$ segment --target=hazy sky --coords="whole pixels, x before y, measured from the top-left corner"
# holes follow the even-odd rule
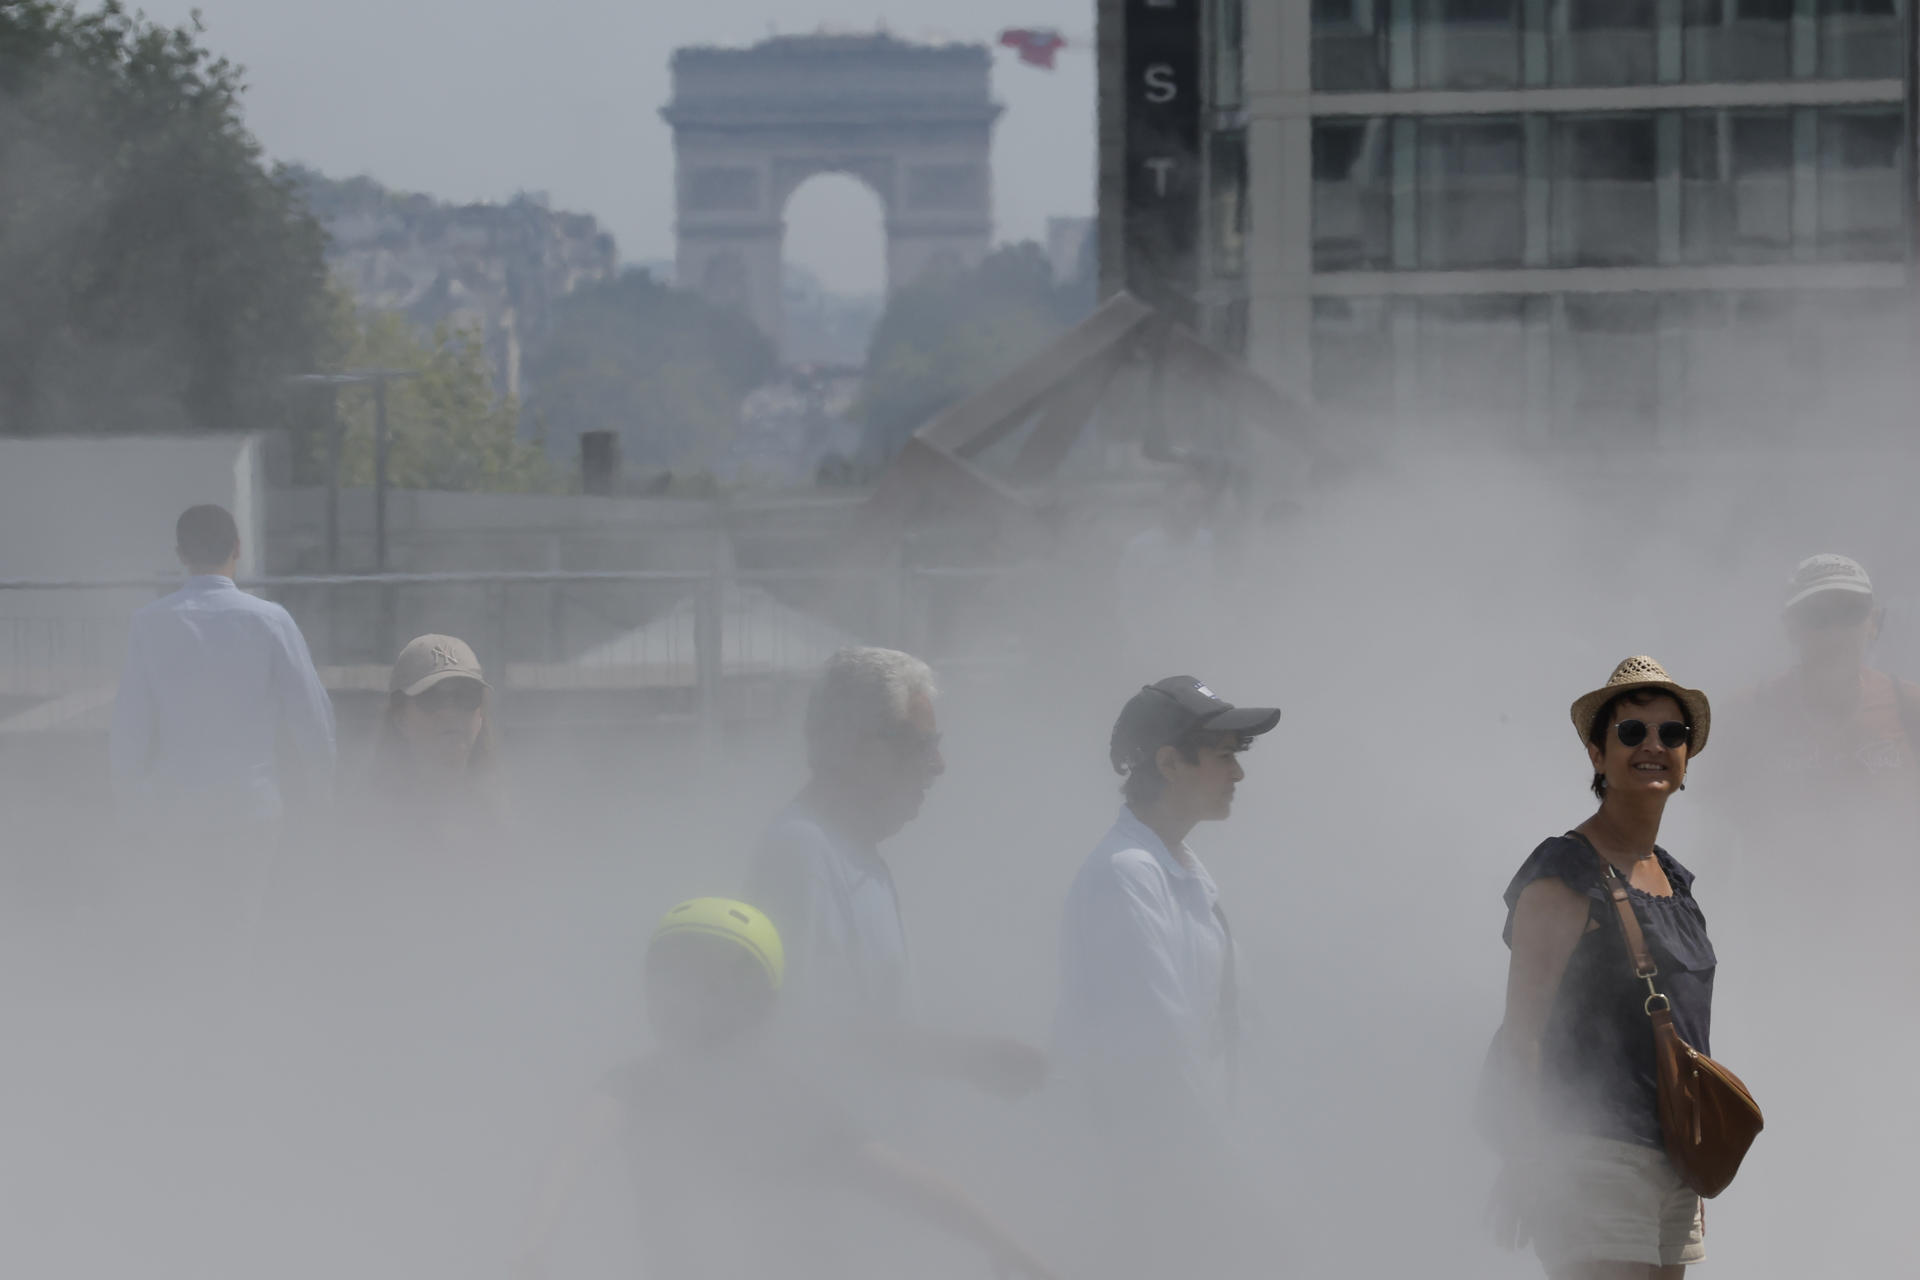
[[[1051,74],[1018,64],[1003,50],[996,57],[994,93],[1006,106],[995,141],[995,209],[999,239],[1039,238],[1049,215],[1090,213],[1094,175],[1092,0],[706,0],[692,4],[653,0],[545,0],[541,5],[480,0],[158,0],[144,8],[155,19],[175,23],[199,8],[208,29],[204,41],[248,69],[247,120],[273,158],[306,163],[334,176],[369,175],[388,185],[456,200],[508,198],[518,190],[547,190],[556,207],[592,213],[615,233],[625,261],[670,258],[672,251],[671,137],[657,113],[668,97],[670,52],[688,44],[748,45],[773,31],[872,30],[880,21],[901,37],[991,42],[1007,26],[1053,26],[1078,45]],[[818,179],[799,192],[789,210],[789,256],[841,288],[876,288],[882,275],[878,203],[849,180]]]

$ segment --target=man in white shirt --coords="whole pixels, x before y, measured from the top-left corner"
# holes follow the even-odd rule
[[[114,706],[109,754],[115,795],[128,829],[129,900],[171,953],[183,947],[203,950],[203,961],[230,968],[254,923],[286,807],[283,782],[310,806],[329,799],[335,751],[333,710],[298,627],[282,607],[239,591],[233,580],[240,552],[238,528],[226,509],[209,505],[190,508],[176,522],[176,547],[190,577],[179,590],[138,610],[132,619],[127,659]]]
[[[786,947],[786,993],[793,1015],[835,1053],[879,1073],[878,1094],[898,1093],[885,1085],[907,1075],[959,1076],[995,1093],[1014,1095],[1037,1089],[1047,1073],[1043,1054],[1007,1039],[936,1032],[916,1023],[908,945],[894,881],[878,847],[918,816],[926,794],[945,769],[934,705],[934,677],[923,661],[898,651],[863,647],[844,650],[830,658],[809,699],[805,729],[811,778],[802,793],[772,824],[755,856],[742,898],[771,917]],[[899,1118],[893,1098],[867,1110],[881,1127]]]
[[[1235,708],[1194,677],[1178,675],[1144,688],[1125,705],[1112,731],[1109,760],[1125,780],[1126,802],[1112,828],[1083,865],[1069,892],[1063,919],[1060,996],[1055,1029],[1059,1071],[1083,1103],[1084,1117],[1100,1144],[1090,1154],[1121,1181],[1116,1187],[1129,1244],[1123,1266],[1142,1266],[1162,1246],[1182,1248],[1175,1201],[1225,1171],[1226,1129],[1238,1040],[1238,995],[1233,942],[1213,878],[1184,842],[1197,823],[1228,818],[1237,785],[1245,776],[1237,756],[1279,722],[1277,708]]]
[[[335,752],[333,710],[300,630],[283,607],[239,591],[233,580],[241,550],[237,525],[225,509],[207,504],[184,511],[176,526],[178,553],[190,576],[179,590],[138,610],[132,620],[127,660],[114,708],[110,747],[116,797],[123,806],[172,826],[199,829],[278,822],[284,811],[281,765],[290,765],[303,794],[311,799],[329,792]],[[283,763],[275,747],[282,736],[292,752]]]

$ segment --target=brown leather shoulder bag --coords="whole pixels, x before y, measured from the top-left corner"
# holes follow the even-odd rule
[[[1653,982],[1658,975],[1630,898],[1625,877],[1612,864],[1607,864],[1609,894],[1618,912],[1635,980],[1645,982],[1649,993],[1644,1006],[1652,1025],[1658,1085],[1658,1105],[1666,1153],[1684,1183],[1703,1197],[1712,1198],[1729,1186],[1764,1123],[1760,1108],[1741,1080],[1730,1070],[1688,1044],[1674,1028],[1670,1003]]]

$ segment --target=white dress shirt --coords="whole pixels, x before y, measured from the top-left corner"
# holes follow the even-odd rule
[[[335,752],[333,710],[300,630],[283,607],[242,592],[224,575],[195,575],[179,590],[138,610],[132,619],[128,656],[114,707],[110,751],[115,796],[121,805],[143,815],[198,825],[277,820],[284,811],[277,744],[285,742],[304,791],[316,797],[329,791]]]

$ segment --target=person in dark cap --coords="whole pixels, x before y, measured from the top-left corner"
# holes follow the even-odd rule
[[[1163,1197],[1185,1172],[1203,1176],[1220,1168],[1237,1046],[1238,1000],[1233,941],[1214,880],[1185,842],[1195,825],[1229,818],[1238,785],[1246,776],[1238,756],[1281,719],[1277,708],[1235,707],[1193,676],[1175,676],[1143,688],[1125,704],[1111,733],[1109,759],[1123,779],[1124,805],[1111,829],[1082,866],[1068,894],[1062,929],[1060,994],[1055,1023],[1057,1073],[1085,1104],[1086,1118],[1106,1149],[1104,1167],[1141,1173],[1148,1182],[1119,1189],[1124,1203],[1133,1203],[1128,1190]],[[1140,1238],[1128,1246],[1134,1266],[1170,1240]],[[1158,1209],[1151,1210],[1159,1237],[1183,1234]]]

